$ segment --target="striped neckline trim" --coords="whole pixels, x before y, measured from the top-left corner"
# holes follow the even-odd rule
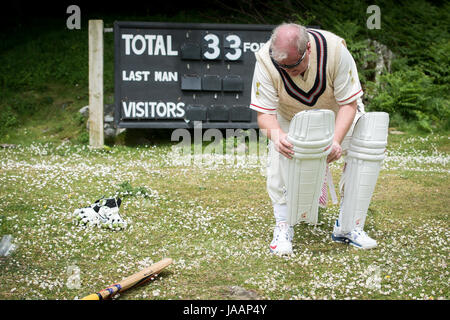
[[[280,74],[286,91],[290,96],[303,104],[311,107],[315,105],[318,99],[326,89],[326,76],[327,54],[327,44],[324,36],[318,31],[309,29],[308,32],[313,38],[316,44],[317,60],[316,76],[312,88],[307,92],[304,91],[296,85],[287,72],[277,65],[272,58],[271,58],[274,65]]]

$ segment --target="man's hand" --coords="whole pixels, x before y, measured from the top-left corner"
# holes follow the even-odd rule
[[[259,127],[266,136],[271,140],[274,145],[275,149],[284,156],[291,159],[294,152],[293,149],[293,145],[286,140],[287,135],[281,128],[278,122],[276,115],[272,114],[266,114],[258,112],[257,118]]]
[[[339,159],[342,155],[342,148],[340,144],[336,141],[333,141],[331,145],[327,148],[324,150],[331,148],[331,151],[327,157],[327,163],[330,163]]]
[[[280,130],[274,134],[272,134],[272,140],[274,144],[275,149],[284,156],[289,159],[292,159],[292,154],[294,154],[293,147],[293,145],[285,138],[287,138],[287,134]]]
[[[327,158],[327,162],[330,163],[339,159],[342,155],[342,149],[341,144],[345,137],[353,122],[357,109],[357,102],[356,100],[348,104],[340,106],[337,115],[335,125],[334,139],[332,144],[330,147],[331,151]]]

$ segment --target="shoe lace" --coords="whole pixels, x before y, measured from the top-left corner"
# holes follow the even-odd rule
[[[369,238],[367,234],[364,230],[358,228],[355,232],[358,236],[359,237],[363,239],[365,239]]]
[[[280,226],[280,231],[278,235],[278,239],[279,238],[281,237],[284,241],[285,240],[289,241],[289,226],[287,225],[284,225]]]

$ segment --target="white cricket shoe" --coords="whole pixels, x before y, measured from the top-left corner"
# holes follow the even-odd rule
[[[332,241],[342,243],[347,243],[361,249],[369,249],[377,247],[377,241],[369,237],[366,232],[359,228],[355,228],[350,232],[346,233],[342,233],[339,224],[337,219],[333,229],[332,237]]]
[[[269,246],[272,253],[279,255],[287,255],[292,254],[292,241],[294,233],[293,228],[286,223],[281,223],[276,225],[274,229],[273,235],[273,239]]]

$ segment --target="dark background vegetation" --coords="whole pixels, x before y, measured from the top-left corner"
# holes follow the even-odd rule
[[[87,143],[85,123],[78,115],[78,109],[88,103],[88,48],[87,27],[89,19],[103,19],[106,27],[112,27],[115,20],[224,23],[277,24],[286,20],[307,25],[314,25],[336,33],[344,38],[357,63],[361,82],[364,88],[366,109],[370,111],[379,110],[390,112],[391,126],[401,130],[413,132],[446,132],[450,129],[449,86],[449,63],[450,41],[449,34],[450,6],[449,1],[354,1],[286,0],[264,1],[260,0],[224,1],[129,1],[119,2],[95,1],[67,1],[51,2],[11,1],[1,5],[0,19],[0,140],[10,141],[14,131],[27,126],[37,127],[38,123],[47,122],[46,127],[41,131],[50,130],[55,136],[83,143]],[[113,103],[113,34],[105,34],[105,73],[104,77],[105,103]],[[377,57],[368,45],[368,38],[386,46],[394,55],[390,70],[385,69],[378,77],[374,71],[374,63]],[[82,30],[70,30],[66,29],[67,7],[75,3],[81,8]],[[366,26],[367,15],[366,10],[370,4],[377,4],[381,10],[381,30],[369,30]]]

